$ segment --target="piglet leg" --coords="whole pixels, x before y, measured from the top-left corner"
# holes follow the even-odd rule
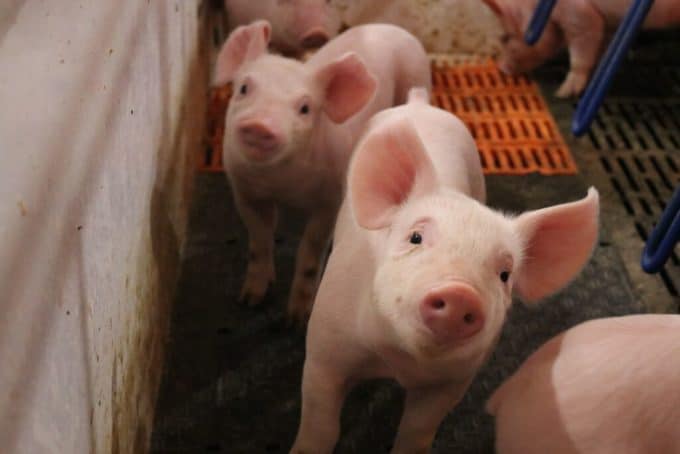
[[[323,367],[308,359],[305,363],[303,374],[302,389],[302,408],[300,425],[298,433],[290,454],[331,454],[339,437],[340,429],[340,418],[343,404],[347,391],[347,386],[345,381],[335,369]]]
[[[566,40],[568,44],[570,60],[570,70],[565,80],[557,91],[556,96],[565,98],[579,95],[585,88],[601,53],[605,34],[605,27],[604,18],[589,4],[578,2],[579,6],[574,8],[573,17],[566,19],[562,25]]]
[[[277,209],[273,201],[251,200],[235,189],[235,202],[240,215],[248,231],[249,242],[248,246],[249,250],[247,270],[245,280],[240,295],[240,301],[253,305],[260,303],[263,299],[271,282],[275,279],[275,272],[273,256],[274,238],[277,216]]]
[[[309,316],[318,285],[323,259],[328,248],[335,219],[334,213],[317,213],[311,217],[306,226],[298,248],[295,272],[288,305],[288,314],[291,319],[304,323]]]
[[[429,453],[438,428],[446,414],[456,405],[467,387],[458,385],[454,386],[448,384],[444,386],[431,386],[423,388],[409,389],[407,392],[404,410],[393,449],[391,454],[425,454]]]

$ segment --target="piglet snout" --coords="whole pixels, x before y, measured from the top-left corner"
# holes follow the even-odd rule
[[[264,122],[257,120],[247,120],[238,124],[238,133],[241,141],[246,145],[252,147],[258,151],[258,157],[265,158],[273,153],[281,143],[280,134],[270,125]]]
[[[311,49],[320,47],[326,43],[329,39],[329,35],[325,31],[321,29],[316,28],[311,30],[304,35],[301,40],[301,46],[306,49]]]
[[[420,311],[424,324],[430,329],[437,343],[442,344],[464,340],[479,332],[483,327],[485,318],[480,295],[472,286],[462,283],[453,283],[431,290],[420,304]]]

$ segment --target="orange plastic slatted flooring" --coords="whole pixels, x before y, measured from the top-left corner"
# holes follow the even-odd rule
[[[577,167],[536,84],[525,76],[506,76],[500,72],[492,61],[448,65],[440,61],[432,64],[433,82],[432,103],[456,115],[468,126],[478,146],[484,172],[488,174],[522,175],[537,172],[545,175],[576,174]],[[221,157],[224,117],[231,93],[230,87],[226,86],[211,90],[208,111],[208,134],[206,147],[199,159],[199,171],[222,171]]]
[[[476,141],[481,157],[483,169],[486,174],[522,175],[535,172],[547,175],[574,174],[578,171],[574,160],[536,84],[525,76],[507,76],[500,72],[492,61],[478,63],[455,65],[435,62],[432,67],[433,79],[432,100],[433,104],[455,114],[467,125]]]

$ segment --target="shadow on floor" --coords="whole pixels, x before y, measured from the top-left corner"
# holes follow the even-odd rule
[[[200,174],[197,179],[187,245],[172,320],[171,336],[153,434],[152,453],[287,453],[297,430],[300,402],[299,390],[304,353],[304,333],[286,328],[283,317],[300,223],[283,216],[277,243],[278,280],[267,302],[253,310],[235,304],[246,264],[246,234],[236,214],[224,175]],[[611,124],[621,120],[622,129],[611,132],[610,149],[595,149],[588,140],[575,141],[568,132],[573,103],[559,102],[548,94],[548,102],[581,167],[581,175],[565,177],[526,176],[522,177],[487,177],[490,206],[516,212],[582,198],[591,183],[601,189],[604,227],[593,258],[580,277],[569,287],[531,311],[518,303],[512,308],[497,349],[464,398],[441,425],[432,453],[493,454],[493,421],[481,410],[489,394],[533,351],[547,339],[569,327],[592,318],[643,312],[638,300],[647,301],[663,284],[639,273],[639,251],[643,242],[634,231],[634,222],[649,221],[656,213],[625,212],[621,205],[626,189],[639,199],[635,184],[619,191],[612,187],[614,179],[630,180],[630,176],[607,173],[605,158],[649,153],[650,149],[630,147],[637,139],[618,138],[647,125],[648,118],[636,111],[635,119],[609,112]],[[635,110],[637,104],[666,103],[680,115],[680,32],[642,35],[631,55],[627,73],[618,80],[607,99],[615,103],[632,102]],[[401,412],[403,394],[398,387],[384,380],[360,385],[346,402],[337,453],[372,453],[389,452]],[[566,72],[563,59],[537,73],[546,94],[554,90]],[[668,149],[651,149],[674,160],[680,150],[674,141]],[[670,264],[668,274],[680,283],[680,264]],[[668,299],[677,305],[678,296],[671,293]],[[669,183],[680,183],[680,172]],[[675,135],[674,128],[663,132]],[[658,122],[663,126],[668,114]]]
[[[277,241],[278,280],[269,299],[261,307],[247,308],[236,304],[246,260],[246,234],[235,212],[226,180],[222,175],[200,174],[197,179],[188,240],[172,321],[171,336],[153,435],[152,453],[224,452],[229,453],[285,453],[293,442],[299,416],[299,390],[304,353],[304,334],[285,327],[283,316],[299,224],[283,222]],[[640,311],[634,301],[619,256],[604,237],[592,261],[580,278],[566,290],[534,310],[529,310],[517,304],[513,307],[498,349],[462,401],[441,426],[433,451],[478,454],[494,452],[492,419],[482,413],[483,403],[494,388],[545,340],[566,328],[587,319]],[[343,413],[341,441],[337,453],[388,452],[398,423],[403,395],[399,387],[384,381],[363,384],[352,393]],[[529,177],[488,177],[490,206],[518,212],[585,196],[586,184],[578,177]]]

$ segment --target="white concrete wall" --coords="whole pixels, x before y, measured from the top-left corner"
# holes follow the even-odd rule
[[[207,64],[200,23],[206,7],[198,0],[0,0],[0,453],[37,453],[142,452],[147,446],[160,371],[162,350],[181,245],[183,241],[193,159],[202,129]]]

